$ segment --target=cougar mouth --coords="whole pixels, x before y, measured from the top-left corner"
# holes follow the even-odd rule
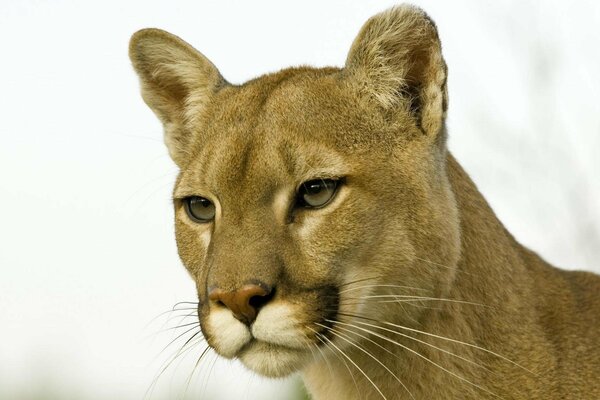
[[[210,345],[224,358],[237,358],[250,369],[262,375],[270,377],[282,377],[299,370],[316,355],[315,349],[326,344],[328,340],[332,340],[330,329],[337,318],[339,298],[338,289],[334,287],[326,287],[296,295],[290,295],[288,299],[278,298],[263,306],[258,313],[255,321],[248,325],[235,318],[231,311],[223,307],[212,307],[206,316],[203,331]]]

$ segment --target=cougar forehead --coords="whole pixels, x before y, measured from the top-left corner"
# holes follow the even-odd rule
[[[268,204],[276,193],[280,193],[282,208],[288,198],[278,190],[285,185],[296,185],[309,179],[347,175],[351,170],[357,175],[373,173],[375,164],[388,165],[393,148],[408,135],[398,135],[398,126],[410,133],[414,126],[406,114],[398,113],[392,126],[382,123],[386,116],[380,112],[375,112],[372,105],[356,96],[355,89],[346,82],[342,71],[335,69],[294,68],[256,79],[241,86],[232,86],[221,89],[209,105],[198,111],[199,117],[189,129],[194,133],[194,140],[190,150],[193,155],[183,169],[175,189],[176,196],[182,197],[205,190],[220,196],[222,201],[232,200],[244,203],[248,207]]]

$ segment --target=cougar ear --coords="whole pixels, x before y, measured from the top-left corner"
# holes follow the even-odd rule
[[[186,148],[191,140],[191,132],[188,128],[217,90],[226,83],[215,66],[205,57],[191,46],[176,36],[158,29],[144,29],[135,33],[130,40],[129,55],[135,70],[140,78],[142,97],[164,125],[165,141],[172,159],[181,167],[190,151]]]
[[[435,24],[421,9],[407,4],[394,7],[374,16],[367,21],[354,41],[347,57],[346,68],[351,77],[359,86],[359,90],[371,97],[385,109],[404,107],[414,116],[417,126],[426,134],[436,136],[442,128],[447,106],[447,94],[446,87],[447,69],[441,53],[441,45]]]

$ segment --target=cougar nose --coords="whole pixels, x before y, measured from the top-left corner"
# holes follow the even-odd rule
[[[227,292],[218,288],[213,288],[209,290],[209,299],[213,301],[224,305],[231,310],[235,318],[248,325],[253,323],[257,315],[258,311],[264,304],[270,300],[272,289],[269,285],[261,283],[257,284],[248,284],[235,291]]]

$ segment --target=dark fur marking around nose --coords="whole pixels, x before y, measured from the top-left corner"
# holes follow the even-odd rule
[[[252,324],[256,318],[259,309],[269,301],[273,296],[273,290],[270,286],[261,282],[257,283],[247,284],[238,290],[227,292],[218,288],[214,288],[210,290],[209,295],[210,300],[223,305],[231,310],[235,318],[247,325]]]
[[[334,338],[330,328],[334,328],[334,323],[330,321],[337,321],[340,303],[340,299],[339,288],[333,285],[330,285],[320,288],[320,297],[321,301],[319,305],[318,311],[322,313],[322,318],[321,324],[328,328],[323,328],[317,333],[331,340]],[[323,345],[326,343],[322,342],[318,345]]]

